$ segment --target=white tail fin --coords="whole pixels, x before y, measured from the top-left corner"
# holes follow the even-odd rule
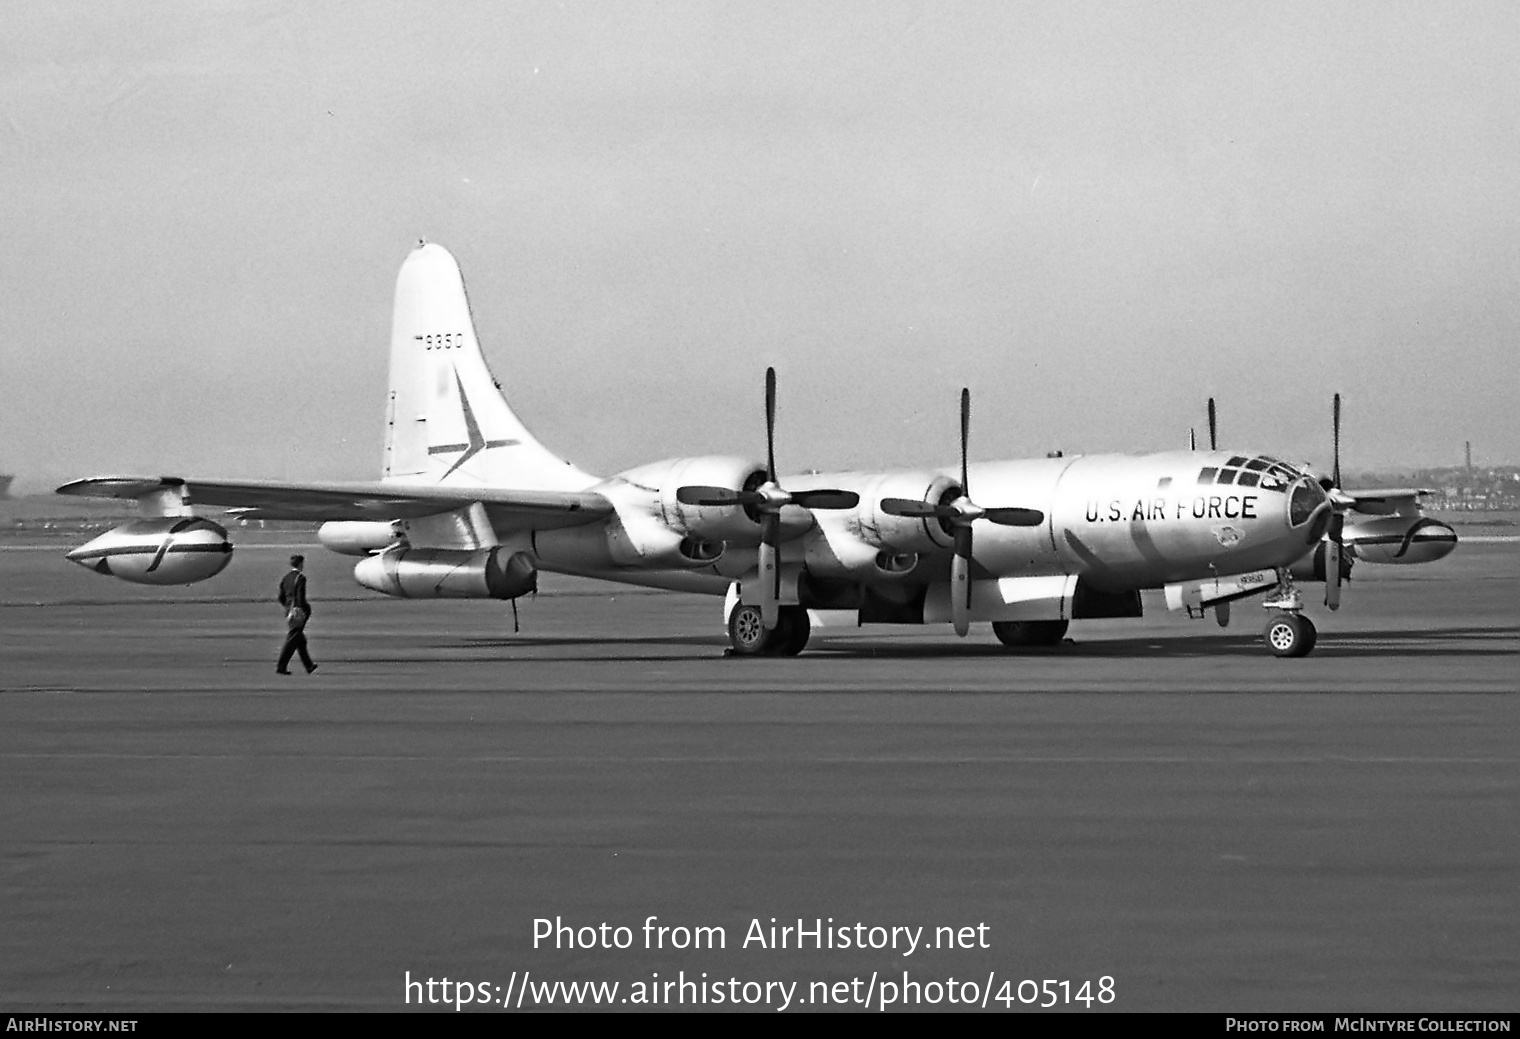
[[[480,350],[460,270],[452,255],[440,245],[424,243],[415,248],[402,265],[396,287],[391,348],[384,479],[416,483],[581,491],[597,480],[549,452],[527,430],[508,405]]]

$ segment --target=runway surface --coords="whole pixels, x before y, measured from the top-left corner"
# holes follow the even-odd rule
[[[504,603],[383,601],[352,584],[349,559],[309,552],[316,676],[273,674],[282,618],[271,598],[287,549],[242,547],[228,572],[209,584],[165,591],[114,583],[65,563],[57,552],[0,546],[0,824],[0,1006],[7,1010],[440,1009],[420,981],[469,980],[471,997],[533,1006],[540,982],[618,981],[613,1007],[649,983],[699,982],[667,998],[749,997],[744,983],[795,982],[788,1010],[818,1009],[824,990],[882,1004],[888,983],[918,982],[918,1009],[969,980],[990,1008],[1028,1010],[1026,979],[1113,998],[1097,1010],[1515,1010],[1520,963],[1520,716],[1520,545],[1483,542],[1426,568],[1359,567],[1340,614],[1314,609],[1320,646],[1306,661],[1276,661],[1261,648],[1259,607],[1239,604],[1230,630],[1158,611],[1138,621],[1076,623],[1072,643],[1050,652],[1010,656],[983,629],[964,642],[943,631],[876,627],[818,639],[800,659],[725,660],[718,601],[548,578],[515,635]],[[630,929],[628,949],[533,947],[537,918]],[[840,927],[868,942],[893,927],[953,928],[958,948],[839,949]],[[752,921],[819,922],[836,948],[744,946]],[[646,949],[645,918],[665,926],[724,928],[724,949]],[[750,1007],[775,1011],[785,990],[774,987]]]

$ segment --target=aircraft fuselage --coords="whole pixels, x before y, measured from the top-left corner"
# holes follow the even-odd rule
[[[1039,510],[1045,517],[1038,526],[1016,527],[977,522],[973,579],[1081,575],[1096,588],[1113,591],[1157,587],[1173,582],[1289,565],[1321,538],[1330,504],[1314,480],[1273,460],[1210,452],[1172,452],[1140,456],[1102,455],[987,462],[970,466],[969,481],[979,502]],[[866,584],[943,582],[954,535],[935,518],[883,517],[878,500],[889,493],[932,499],[956,496],[960,489],[953,470],[837,472],[787,476],[789,489],[835,487],[860,492],[862,502],[854,509],[812,512],[791,506],[783,512],[782,566],[817,577]],[[667,489],[647,476],[659,464],[605,481],[593,489],[618,505],[616,523],[538,533],[532,546],[543,568],[575,573],[641,568],[661,534],[674,545],[703,537],[702,516],[671,533]],[[723,511],[722,551],[708,561],[693,553],[684,566],[686,573],[741,581],[754,574],[754,554],[743,549],[759,540],[759,524],[734,507]]]

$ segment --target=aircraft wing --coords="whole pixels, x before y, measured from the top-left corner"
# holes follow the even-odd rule
[[[1433,493],[1432,489],[1416,488],[1384,488],[1380,489],[1337,490],[1331,494],[1343,496],[1338,500],[1359,512],[1371,515],[1388,515],[1418,511],[1419,497]]]
[[[188,504],[216,506],[233,510],[245,518],[312,521],[413,519],[482,503],[493,523],[500,528],[547,529],[575,526],[590,522],[614,512],[611,502],[600,494],[586,491],[521,490],[400,484],[387,482],[302,484],[273,481],[205,480],[173,477],[118,477],[81,479],[56,488],[59,494],[98,498],[132,499],[179,489]]]

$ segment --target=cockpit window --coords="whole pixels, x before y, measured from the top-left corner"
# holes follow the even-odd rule
[[[1275,476],[1288,481],[1296,480],[1305,474],[1293,466],[1274,458],[1263,456],[1262,461],[1268,463],[1268,472]]]
[[[1268,490],[1283,490],[1287,484],[1300,478],[1304,475],[1292,467],[1275,459],[1263,456],[1248,459],[1243,456],[1230,457],[1225,467],[1206,467],[1201,469],[1197,479],[1199,485],[1219,484],[1224,485],[1234,484],[1251,487],[1260,486]]]

